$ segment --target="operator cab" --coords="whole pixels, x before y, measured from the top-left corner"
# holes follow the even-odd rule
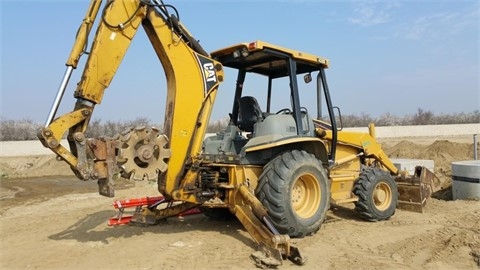
[[[229,124],[225,132],[206,139],[204,143],[204,153],[211,154],[227,154],[245,156],[246,152],[272,145],[285,145],[296,139],[318,137],[315,125],[320,124],[325,128],[331,129],[336,138],[336,126],[335,119],[326,82],[324,70],[329,64],[327,59],[309,54],[288,49],[261,41],[238,44],[211,53],[211,57],[226,67],[237,71],[237,82],[235,90]],[[312,81],[312,73],[317,73],[317,85],[306,86]],[[327,118],[322,117],[322,103],[326,103]],[[300,89],[298,80],[304,80],[305,86]],[[335,152],[334,142],[331,147],[330,155]],[[316,120],[309,113],[316,111]],[[302,88],[314,88],[308,90]]]

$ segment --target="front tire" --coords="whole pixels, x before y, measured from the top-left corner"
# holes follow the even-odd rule
[[[380,221],[389,219],[395,212],[398,200],[398,193],[397,186],[392,176],[387,172],[377,168],[369,168],[363,171],[362,171],[354,187],[354,194],[357,195],[359,200],[355,204],[355,210],[365,219],[369,221]]]
[[[326,213],[329,207],[330,193],[330,189],[327,175],[321,163],[315,156],[304,151],[293,150],[284,153],[271,161],[266,165],[259,179],[259,183],[255,193],[257,197],[267,209],[271,220],[278,231],[282,234],[287,234],[291,237],[303,237],[315,233],[320,227],[326,217]]]

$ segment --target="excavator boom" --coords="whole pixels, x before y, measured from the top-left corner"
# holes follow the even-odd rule
[[[107,161],[106,156],[102,155],[90,158],[89,155],[108,150],[99,150],[99,145],[107,145],[97,142],[87,141],[83,135],[87,128],[95,106],[101,103],[105,90],[110,84],[139,27],[143,26],[162,65],[166,75],[167,87],[165,105],[165,118],[163,132],[168,141],[163,141],[161,147],[175,149],[174,153],[158,151],[152,143],[150,149],[143,148],[141,152],[124,149],[136,144],[144,143],[149,138],[151,131],[136,131],[137,139],[123,137],[118,146],[122,150],[122,159],[131,161],[140,156],[153,156],[141,161],[145,163],[162,163],[165,158],[170,158],[168,171],[162,175],[165,184],[161,192],[168,197],[179,186],[185,160],[192,155],[198,154],[201,150],[201,145],[219,84],[223,79],[222,65],[211,59],[180,23],[176,17],[166,12],[166,6],[156,1],[134,1],[118,0],[107,2],[100,14],[100,21],[81,79],[73,95],[77,100],[74,110],[52,121],[58,105],[56,101],[45,126],[38,134],[43,144],[69,163],[76,175],[85,180],[108,178],[107,164],[116,160]],[[95,0],[91,2],[89,10],[82,24],[71,54],[67,62],[67,69],[70,73],[72,68],[76,68],[79,59],[87,45],[86,40],[101,3]],[[158,177],[154,167],[152,173],[138,174],[144,164],[137,162],[125,162],[123,168],[126,174],[135,179]],[[68,130],[69,150],[58,143]]]

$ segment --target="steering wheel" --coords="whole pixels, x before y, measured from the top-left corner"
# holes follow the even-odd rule
[[[276,112],[276,114],[291,114],[291,110],[288,108],[284,108]]]

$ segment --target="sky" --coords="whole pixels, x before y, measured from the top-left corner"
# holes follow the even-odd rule
[[[238,43],[261,40],[328,58],[331,64],[326,74],[334,106],[340,107],[342,114],[368,114],[374,117],[389,113],[397,116],[412,115],[420,108],[438,114],[470,112],[480,109],[480,0],[400,0],[370,1],[260,0],[256,1],[166,0],[165,4],[172,4],[178,9],[181,21],[208,52]],[[0,119],[27,120],[43,123],[47,117],[65,70],[65,62],[71,50],[77,29],[85,15],[89,1],[71,0],[0,0]],[[132,120],[143,116],[157,123],[163,123],[165,98],[165,83],[163,70],[143,30],[139,30],[110,86],[106,91],[102,103],[95,108],[94,118],[115,121]],[[227,72],[225,80],[221,85],[211,120],[217,120],[225,117],[230,113],[236,77],[233,72]],[[73,92],[82,72],[87,57],[83,57],[69,84],[57,116],[72,110],[74,105]],[[252,85],[259,91],[267,86]]]

